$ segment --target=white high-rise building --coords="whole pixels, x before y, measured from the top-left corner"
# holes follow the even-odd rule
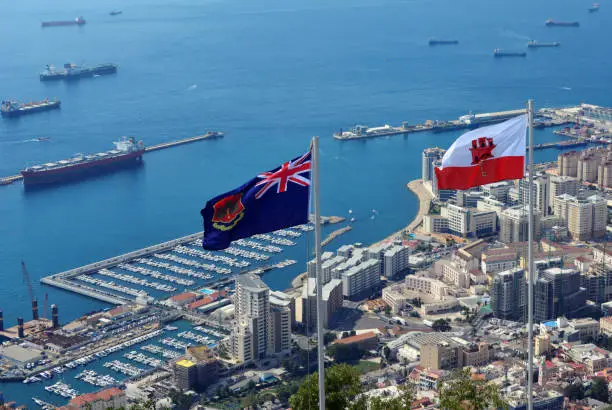
[[[287,335],[282,333],[290,332],[290,314],[288,308],[279,314],[278,320],[272,321],[270,302],[270,290],[260,278],[253,274],[244,274],[238,276],[235,281],[236,292],[234,297],[235,313],[235,320],[231,338],[232,354],[239,362],[247,362],[265,357],[275,352],[275,337],[276,331],[274,321],[281,327],[278,340],[287,340]],[[279,345],[285,345],[282,341]]]
[[[378,260],[370,259],[369,260],[354,266],[345,271],[341,275],[343,296],[347,298],[351,298],[358,295],[363,294],[367,291],[372,289],[380,284],[380,265]]]
[[[396,245],[385,251],[384,254],[384,276],[388,278],[392,278],[399,273],[406,270],[408,268],[409,262],[410,249],[411,248],[399,245]]]
[[[433,179],[434,171],[434,167],[433,163],[437,160],[441,160],[446,151],[443,149],[437,147],[425,149],[422,154],[422,177],[423,181],[429,181]]]
[[[509,190],[513,187],[513,183],[510,181],[501,181],[493,183],[484,185],[481,187],[482,191],[490,197],[494,197],[497,200],[503,202],[507,202]]]
[[[532,190],[532,194],[535,198],[534,207],[539,211],[541,216],[545,216],[549,214],[549,201],[550,197],[549,190],[549,182],[548,175],[534,175]],[[519,181],[519,204],[521,205],[529,203],[528,179],[524,178]]]
[[[606,200],[600,196],[594,195],[586,199],[580,199],[566,194],[555,197],[555,214],[565,220],[570,234],[574,240],[578,240],[582,241],[605,236],[608,213]]]
[[[568,194],[574,196],[576,195],[579,186],[577,178],[568,176],[558,176],[554,175],[550,177],[549,204],[554,210],[554,199],[558,196],[564,194]]]
[[[528,220],[528,205],[509,208],[501,212],[500,219],[499,240],[505,243],[528,241]],[[540,232],[540,212],[534,209],[534,228],[533,233],[534,239],[538,237]]]

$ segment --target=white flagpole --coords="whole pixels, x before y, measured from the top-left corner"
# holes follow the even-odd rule
[[[312,141],[312,174],[314,198],[314,209],[315,219],[314,223],[315,229],[315,246],[316,268],[316,286],[317,328],[318,372],[319,402],[319,410],[325,410],[324,349],[322,294],[323,283],[321,265],[321,222],[319,194],[319,137],[315,136]]]
[[[533,119],[534,113],[533,104],[533,100],[529,99],[528,104],[529,145],[528,157],[529,164],[528,171],[528,183],[529,189],[528,202],[528,262],[528,379],[527,398],[528,410],[533,410],[533,362],[534,358],[533,343],[533,325],[534,291],[534,280],[535,276],[533,260],[533,230],[534,226],[533,219],[533,202],[535,199],[533,193]]]

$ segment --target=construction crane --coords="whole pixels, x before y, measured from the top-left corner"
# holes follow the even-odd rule
[[[21,264],[24,281],[25,281],[28,287],[29,294],[33,309],[33,319],[38,319],[38,311],[36,299],[33,290],[29,275],[24,261],[21,261]]]
[[[48,306],[49,308],[48,301],[48,293],[45,293],[44,298],[44,311],[43,318],[46,319],[48,318]]]

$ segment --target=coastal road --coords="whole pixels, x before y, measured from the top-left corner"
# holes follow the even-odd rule
[[[419,210],[415,218],[408,226],[406,230],[411,232],[419,226],[422,222],[424,217],[429,211],[430,203],[433,198],[430,192],[425,188],[423,179],[417,179],[419,180],[414,180],[408,183],[407,186],[419,199]]]

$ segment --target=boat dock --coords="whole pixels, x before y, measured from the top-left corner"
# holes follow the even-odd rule
[[[224,137],[224,133],[215,131],[213,132],[208,132],[204,134],[179,140],[162,143],[151,146],[145,148],[145,152],[151,152],[187,144],[204,140],[212,139],[216,139]],[[8,185],[12,183],[23,179],[22,175],[18,174],[2,178],[0,178],[0,185]]]

